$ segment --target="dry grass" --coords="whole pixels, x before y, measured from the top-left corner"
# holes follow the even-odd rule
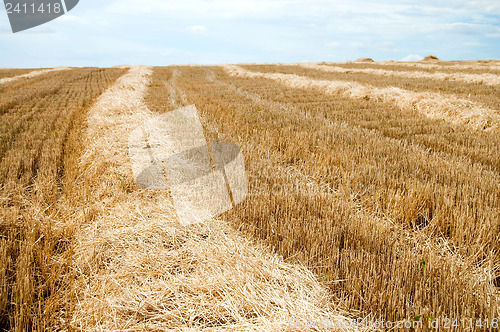
[[[78,232],[74,246],[75,255],[73,268],[77,271],[75,289],[76,304],[70,322],[71,327],[80,330],[132,331],[143,330],[256,330],[285,330],[292,318],[305,321],[324,317],[335,321],[343,319],[332,306],[328,294],[311,273],[299,266],[286,264],[276,256],[266,253],[267,249],[252,244],[240,236],[223,221],[212,221],[202,225],[183,226],[178,223],[168,193],[160,191],[144,191],[134,186],[128,160],[128,134],[152,115],[142,100],[151,72],[150,68],[134,67],[97,101],[89,115],[86,148],[79,167],[82,171],[77,183],[85,190],[77,202],[88,202],[85,206],[92,210],[91,216]],[[169,93],[165,84],[159,83],[162,98],[182,100],[182,96]],[[149,100],[158,100],[153,85]]]
[[[4,84],[12,82],[21,79],[26,78],[30,78],[45,74],[51,72],[55,71],[68,70],[72,68],[66,67],[58,67],[56,68],[47,69],[32,71],[28,72],[28,73],[12,77],[8,77],[0,79],[0,84]]]
[[[276,66],[255,65],[253,66],[243,66],[244,68],[262,72],[294,74],[317,80],[324,80],[343,81],[347,83],[355,82],[359,84],[373,86],[379,88],[398,88],[417,93],[436,93],[446,97],[457,98],[470,101],[487,108],[494,110],[500,110],[500,87],[481,84],[468,83],[457,81],[446,81],[427,79],[423,78],[419,79],[409,79],[396,76],[380,76],[364,73],[344,73],[330,72],[312,69],[306,69],[299,66],[282,65]],[[359,65],[338,65],[344,68],[351,68],[356,67]],[[370,69],[370,65],[363,65],[364,69]],[[392,70],[401,71],[393,67],[387,67]]]
[[[113,69],[77,69],[53,72],[0,85],[0,206],[0,330],[161,331],[290,331],[292,322],[345,321],[344,316],[401,321],[452,318],[492,318],[500,316],[500,179],[498,121],[495,111],[478,105],[495,91],[493,86],[419,78],[380,76],[372,85],[373,73],[333,73],[297,66],[249,65],[241,67],[181,66],[158,68],[121,66]],[[187,226],[180,225],[168,191],[141,189],[136,186],[128,157],[129,133],[157,115],[195,103],[208,141],[232,142],[242,147],[249,179],[249,198],[217,220]],[[464,91],[475,94],[478,103],[465,102]],[[440,62],[436,70],[450,66],[470,66]],[[351,64],[367,70],[378,64]]]
[[[26,69],[6,68],[0,68],[0,79],[7,78],[8,78],[21,75],[26,74],[33,71],[33,69]]]
[[[446,63],[441,62],[435,65],[428,63],[412,62],[414,63],[402,62],[386,62],[364,63],[357,63],[353,62],[341,63],[321,62],[318,64],[333,66],[348,69],[378,69],[390,71],[417,72],[422,72],[432,74],[442,73],[452,75],[462,74],[483,75],[500,75],[500,67],[496,69],[493,67],[478,63],[477,65],[466,64]],[[446,83],[454,83],[454,81],[450,81]]]
[[[94,233],[77,246],[82,251],[77,266],[88,267],[82,284],[77,285],[82,290],[70,325],[80,330],[132,331],[143,330],[242,330],[269,331],[286,329],[291,318],[303,321],[325,317],[339,321],[342,317],[331,314],[328,293],[319,284],[313,275],[302,268],[289,264],[285,264],[276,257],[265,253],[266,248],[258,248],[236,235],[232,229],[219,220],[186,228],[172,223],[173,215],[160,217],[157,210],[133,202],[130,207],[120,203],[120,210],[110,210],[100,219],[96,220]],[[152,198],[142,194],[137,200],[152,202]],[[149,215],[142,215],[147,208],[151,210]],[[129,214],[138,210],[134,216]]]
[[[372,86],[359,84],[355,82],[350,82],[326,80],[316,80],[292,74],[270,73],[253,72],[246,70],[241,67],[227,65],[223,67],[230,75],[254,78],[266,78],[276,80],[287,86],[294,88],[320,88],[326,93],[337,93],[339,92],[352,98],[378,100],[394,104],[403,109],[408,110],[415,110],[431,118],[438,119],[442,119],[455,124],[465,124],[475,129],[498,130],[500,123],[500,116],[497,111],[486,108],[469,101],[450,96],[446,96],[436,93],[418,93],[397,88],[377,88]]]
[[[211,140],[242,141],[251,183],[249,200],[228,217],[237,227],[260,239],[264,240],[285,256],[309,265],[319,275],[323,275],[345,310],[361,310],[363,314],[394,321],[423,317],[426,321],[431,317],[498,317],[498,291],[495,286],[500,260],[496,250],[499,246],[498,229],[498,212],[500,180],[496,172],[477,160],[473,163],[468,155],[459,156],[456,152],[468,145],[463,138],[489,147],[487,151],[490,162],[495,163],[495,145],[486,143],[495,136],[422,117],[416,112],[401,109],[383,101],[350,98],[341,92],[326,95],[322,88],[290,87],[262,77],[228,76],[218,68],[179,68],[177,84],[189,102],[197,104],[202,113]],[[386,137],[385,132],[399,138]]]
[[[382,76],[422,79],[427,79],[447,81],[458,81],[468,83],[484,84],[494,86],[500,86],[500,75],[490,74],[478,74],[456,73],[451,74],[438,72],[436,73],[431,73],[420,71],[397,71],[366,68],[364,69],[348,68],[333,66],[328,66],[311,63],[306,64],[302,63],[299,65],[305,68],[314,69],[332,72],[345,73],[363,73]]]
[[[431,63],[413,62],[396,62],[397,65],[411,67],[430,69],[444,69],[467,70],[475,70],[479,69],[496,70],[500,70],[500,66],[499,61],[494,60],[489,62],[475,61],[446,62],[441,62],[438,64]],[[394,62],[377,62],[377,64],[394,66]]]
[[[75,138],[74,130],[79,127],[85,115],[86,105],[96,97],[120,74],[120,70],[88,69],[77,69],[70,71],[48,73],[44,83],[34,78],[32,84],[22,81],[3,88],[0,100],[1,120],[0,177],[0,293],[0,330],[24,331],[31,330],[44,331],[59,322],[57,318],[68,300],[65,293],[70,282],[68,278],[71,253],[68,248],[73,229],[64,204],[59,204],[66,185],[72,185],[64,182],[66,165],[74,160],[75,156],[72,147]]]

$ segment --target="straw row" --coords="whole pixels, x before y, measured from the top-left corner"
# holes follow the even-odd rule
[[[493,86],[500,86],[500,75],[490,74],[451,73],[453,74],[437,72],[439,73],[431,73],[420,71],[397,71],[378,69],[368,68],[364,69],[348,68],[327,65],[321,65],[313,63],[300,63],[298,65],[304,68],[320,70],[328,72],[345,73],[359,73],[391,77],[397,76],[398,77],[420,79],[427,79],[447,81],[458,81],[467,83],[482,84]]]
[[[272,245],[277,252],[315,267],[316,272],[332,282],[332,288],[349,310],[360,310],[363,314],[394,321],[416,317],[495,317],[497,309],[494,284],[496,257],[485,255],[483,264],[480,252],[488,253],[497,246],[490,233],[497,229],[496,216],[498,177],[496,173],[479,163],[463,147],[487,150],[494,161],[495,145],[480,143],[479,137],[489,142],[495,137],[487,133],[455,129],[447,123],[427,119],[416,112],[401,111],[394,105],[336,94],[323,93],[318,89],[292,88],[270,79],[228,76],[219,68],[189,68],[182,71],[178,81],[189,100],[204,110],[210,139],[241,142],[248,164],[249,178],[251,182],[249,200],[231,216],[231,221],[241,230]],[[275,65],[245,66],[249,70],[268,72],[290,72],[294,69]]]
[[[357,99],[372,99],[394,104],[405,110],[414,110],[430,118],[444,120],[457,125],[465,125],[477,130],[488,130],[497,129],[500,123],[500,116],[496,110],[489,109],[470,101],[453,97],[446,97],[438,93],[428,92],[414,92],[394,87],[386,88],[379,88],[354,82],[350,82],[331,80],[317,80],[293,74],[252,72],[238,66],[230,65],[224,65],[223,67],[229,75],[253,78],[264,78],[278,81],[289,87],[306,89],[317,88],[326,93],[337,93]]]
[[[329,295],[310,272],[299,266],[284,263],[279,257],[269,254],[265,248],[254,245],[242,238],[224,222],[215,220],[202,224],[183,226],[176,222],[176,215],[167,192],[138,190],[128,167],[127,145],[129,132],[153,115],[143,100],[153,71],[146,67],[132,67],[130,72],[100,98],[91,110],[87,140],[88,146],[81,163],[83,184],[93,180],[88,196],[94,216],[89,224],[82,228],[75,247],[75,269],[81,272],[77,285],[78,302],[70,324],[74,327],[83,330],[129,331],[146,330],[178,330],[189,331],[212,330],[249,330],[262,331],[283,330],[289,326],[291,319],[303,322],[326,318],[335,321],[344,320],[329,305]],[[161,93],[165,93],[166,86],[158,85]]]
[[[407,62],[382,61],[380,62],[376,62],[376,64],[383,65],[387,65],[391,66],[398,65],[412,67],[416,68],[433,69],[448,69],[471,70],[483,69],[496,70],[500,70],[500,66],[498,61],[492,61],[484,63],[485,62],[464,61],[458,64],[452,64],[448,65],[440,62],[438,63]]]
[[[21,79],[26,78],[30,78],[34,77],[50,72],[66,70],[70,70],[72,68],[66,67],[55,67],[57,68],[39,70],[33,71],[26,74],[20,75],[13,77],[11,77],[0,79],[0,84],[3,84],[12,82]]]

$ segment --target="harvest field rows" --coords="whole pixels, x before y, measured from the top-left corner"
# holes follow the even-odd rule
[[[454,72],[463,72],[474,71],[489,72],[498,74],[500,70],[500,60],[484,60],[482,61],[442,61],[432,63],[420,62],[393,62],[395,61],[379,62],[369,65],[373,68],[378,66],[376,65],[385,66],[405,67],[405,71],[409,68],[414,68],[445,72],[453,71]],[[351,65],[350,62],[347,66]]]
[[[0,69],[0,79],[14,77],[14,76],[18,76],[29,73],[29,72],[33,72],[33,69],[17,69],[13,68],[11,69]]]
[[[285,330],[292,321],[309,322],[325,319],[347,322],[347,318],[397,322],[427,322],[440,318],[481,320],[500,318],[500,84],[500,71],[496,62],[368,63],[140,67],[100,69],[87,68],[47,71],[28,77],[29,71],[0,70],[0,216],[0,327],[15,330],[202,330]],[[127,136],[147,118],[193,104],[198,108],[207,140],[235,143],[242,148],[250,187],[247,199],[215,221],[187,226],[177,225],[169,192],[143,190],[136,186],[128,161]],[[473,326],[469,330],[493,330],[492,326]],[[19,76],[2,84],[1,79]],[[465,330],[463,325],[449,330]]]
[[[340,73],[361,73],[385,76],[397,76],[405,78],[413,78],[420,79],[420,78],[437,80],[452,81],[459,81],[467,83],[475,83],[496,86],[500,85],[500,75],[485,73],[480,74],[472,73],[464,73],[460,72],[456,73],[444,73],[440,72],[436,73],[432,73],[421,71],[408,71],[402,70],[398,71],[372,68],[348,68],[334,65],[330,66],[326,66],[318,64],[304,63],[299,65],[305,68],[315,69]]]

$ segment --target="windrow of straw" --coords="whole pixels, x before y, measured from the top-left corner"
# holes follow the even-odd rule
[[[442,121],[434,121],[412,111],[406,111],[382,101],[357,99],[341,94],[325,94],[319,89],[292,88],[275,80],[226,75],[220,67],[179,68],[177,85],[188,101],[200,107],[209,139],[242,143],[250,181],[248,200],[229,214],[228,219],[240,229],[270,245],[283,256],[308,265],[328,283],[341,304],[348,310],[361,310],[362,314],[381,320],[392,321],[419,319],[426,321],[448,317],[498,317],[498,291],[495,287],[499,263],[498,248],[498,209],[500,179],[496,171],[471,156],[466,149],[473,151],[479,146],[488,156],[488,163],[495,162],[496,146],[493,133],[456,130],[453,125]],[[255,70],[283,70],[283,66],[248,66]]]
[[[481,69],[500,70],[500,65],[498,61],[481,62],[475,61],[465,61],[458,63],[452,63],[450,64],[445,62],[435,63],[408,62],[407,62],[381,61],[376,64],[385,65],[390,65],[392,66],[396,64],[399,65],[418,68],[435,69],[440,69],[444,68],[464,70],[469,69],[475,70],[476,69]]]
[[[339,321],[344,319],[331,307],[329,295],[312,274],[302,267],[285,263],[277,256],[269,254],[267,249],[245,240],[223,221],[213,220],[203,224],[182,226],[177,222],[170,198],[167,192],[140,190],[135,184],[128,163],[128,134],[152,115],[143,99],[151,82],[152,68],[135,66],[93,105],[88,120],[88,130],[85,136],[85,150],[79,165],[80,175],[76,182],[81,196],[78,201],[88,203],[83,207],[85,224],[81,227],[74,246],[74,268],[77,273],[75,287],[76,302],[70,323],[77,330],[135,331],[139,330],[206,331],[235,330],[262,331],[285,330],[292,320],[306,322],[321,319]],[[172,99],[183,100],[169,94],[168,82],[153,82],[148,100],[167,98],[168,102],[163,107],[173,107]]]
[[[245,69],[256,72],[271,73],[294,74],[316,80],[354,82],[358,84],[380,88],[392,88],[394,87],[417,93],[421,92],[425,93],[429,92],[470,101],[489,109],[496,110],[500,110],[500,87],[481,84],[473,84],[455,81],[443,81],[428,79],[411,79],[395,76],[380,76],[364,73],[340,73],[309,69],[294,65],[253,65],[249,66],[245,65],[239,65]],[[361,68],[387,69],[382,66],[376,66],[366,65]],[[386,68],[389,70],[400,71],[406,68],[394,66]],[[339,64],[338,67],[353,68],[353,65],[345,65]],[[454,70],[449,71],[443,70],[443,72],[454,73]],[[421,70],[431,72],[433,70]],[[409,69],[406,71],[411,71],[414,69]]]
[[[7,68],[0,68],[0,79],[7,78],[9,78],[25,74],[29,73],[33,71],[33,69],[27,69]]]
[[[77,138],[74,131],[82,125],[88,105],[122,74],[123,70],[115,69],[84,68],[48,73],[41,77],[25,80],[2,86],[0,97],[0,331],[45,331],[53,329],[60,322],[59,316],[67,311],[68,291],[71,280],[70,266],[71,256],[69,245],[71,241],[74,220],[66,208],[67,204],[61,198],[68,187],[72,189],[72,184],[65,181],[69,164],[75,161],[76,154],[72,147]]]
[[[363,73],[389,77],[399,76],[397,77],[420,79],[427,79],[447,81],[458,81],[467,83],[484,84],[494,86],[500,86],[500,75],[488,74],[453,73],[453,74],[437,72],[438,73],[431,73],[420,71],[397,71],[378,69],[367,68],[363,69],[351,68],[346,68],[335,66],[320,65],[315,63],[300,63],[299,66],[306,68],[320,70],[328,72],[347,73]]]
[[[340,93],[355,99],[378,100],[394,104],[403,109],[408,110],[414,110],[431,118],[444,120],[454,124],[465,125],[477,130],[498,130],[500,123],[500,115],[497,111],[483,107],[473,102],[450,96],[446,97],[438,93],[426,92],[414,92],[394,87],[390,88],[379,88],[368,85],[364,85],[354,82],[349,82],[329,80],[316,80],[293,74],[252,72],[241,67],[232,65],[224,65],[223,67],[230,75],[243,77],[256,78],[265,78],[278,81],[287,86],[295,88],[315,88],[320,89],[325,93]]]
[[[21,79],[26,78],[30,78],[38,76],[47,73],[55,71],[68,70],[72,69],[68,67],[57,67],[55,68],[38,70],[29,72],[29,73],[24,74],[12,77],[9,77],[0,79],[0,84],[3,84],[12,82]]]

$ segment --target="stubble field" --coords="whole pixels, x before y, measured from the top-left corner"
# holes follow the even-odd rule
[[[252,65],[86,68],[58,68],[34,73],[30,70],[0,69],[0,327],[6,330],[102,330],[125,331],[148,330],[208,330],[259,331],[291,329],[297,320],[302,330],[314,330],[313,321],[324,318],[335,321],[362,318],[372,321],[424,322],[447,318],[460,320],[451,330],[494,330],[493,320],[500,316],[500,62],[343,63]],[[193,103],[198,109],[207,140],[230,142],[242,147],[250,189],[246,200],[214,221],[188,226],[178,225],[168,192],[141,190],[134,182],[127,155],[127,136],[146,119]]]

